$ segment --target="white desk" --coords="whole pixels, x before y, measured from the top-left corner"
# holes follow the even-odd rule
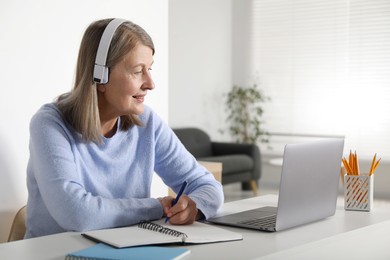
[[[377,260],[381,259],[386,260],[390,259],[389,239],[390,237],[390,220],[379,223],[351,231],[296,247],[258,258],[260,260],[269,260],[286,259],[293,260],[314,259],[318,260],[339,259],[373,259]]]
[[[182,246],[191,249],[191,256],[187,259],[255,259],[263,257],[274,257],[272,259],[279,259],[278,256],[284,259],[289,250],[304,250],[305,246],[309,246],[316,241],[323,241],[327,239],[337,241],[340,234],[347,234],[348,231],[364,232],[359,229],[390,220],[390,208],[376,207],[374,202],[374,209],[370,212],[365,212],[345,211],[343,207],[343,201],[339,200],[337,210],[335,216],[313,223],[280,232],[269,233],[236,228],[221,227],[243,234],[244,240],[238,241],[198,245],[188,245]],[[78,233],[69,232],[60,234],[9,243],[0,244],[0,259],[37,259],[41,260],[48,259],[63,259],[66,254],[70,252],[85,248],[94,244],[94,243],[84,238]],[[259,197],[226,203],[221,211],[218,215],[237,212],[250,209],[261,206],[276,205],[277,201],[277,196],[273,195],[267,195]],[[377,239],[372,233],[368,232],[371,236],[371,239]],[[349,251],[351,255],[356,255],[355,251]],[[367,235],[366,239],[370,239]]]

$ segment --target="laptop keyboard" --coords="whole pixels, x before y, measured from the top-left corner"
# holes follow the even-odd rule
[[[237,223],[256,227],[261,227],[265,228],[272,227],[270,228],[275,227],[276,223],[276,215],[272,215],[270,216],[264,217],[247,220],[241,221]]]

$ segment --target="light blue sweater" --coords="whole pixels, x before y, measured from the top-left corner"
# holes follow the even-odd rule
[[[162,218],[163,211],[158,199],[150,197],[152,175],[156,172],[168,186],[177,192],[185,179],[189,182],[185,193],[195,202],[207,219],[215,214],[224,201],[222,187],[204,167],[198,164],[195,159],[183,146],[173,132],[149,107],[145,106],[145,112],[139,117],[145,126],[141,127],[136,126],[127,131],[118,130],[112,138],[103,138],[103,144],[87,143],[83,142],[78,134],[62,119],[61,114],[54,104],[46,104],[33,117],[30,124],[30,157],[27,170],[28,201],[27,206],[27,227],[26,238],[34,237],[67,231],[82,231],[131,225],[144,220],[152,220]]]

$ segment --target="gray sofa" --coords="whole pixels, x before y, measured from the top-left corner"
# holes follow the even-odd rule
[[[261,155],[260,150],[256,144],[244,144],[221,142],[215,142],[211,141],[209,135],[199,128],[173,128],[174,132],[189,152],[199,161],[220,162],[222,163],[222,184],[227,184],[241,181],[243,189],[252,189],[255,194],[257,194],[257,183],[261,175]]]

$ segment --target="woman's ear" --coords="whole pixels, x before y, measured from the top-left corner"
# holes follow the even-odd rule
[[[104,93],[106,89],[106,86],[103,84],[97,84],[97,89],[99,92]]]

